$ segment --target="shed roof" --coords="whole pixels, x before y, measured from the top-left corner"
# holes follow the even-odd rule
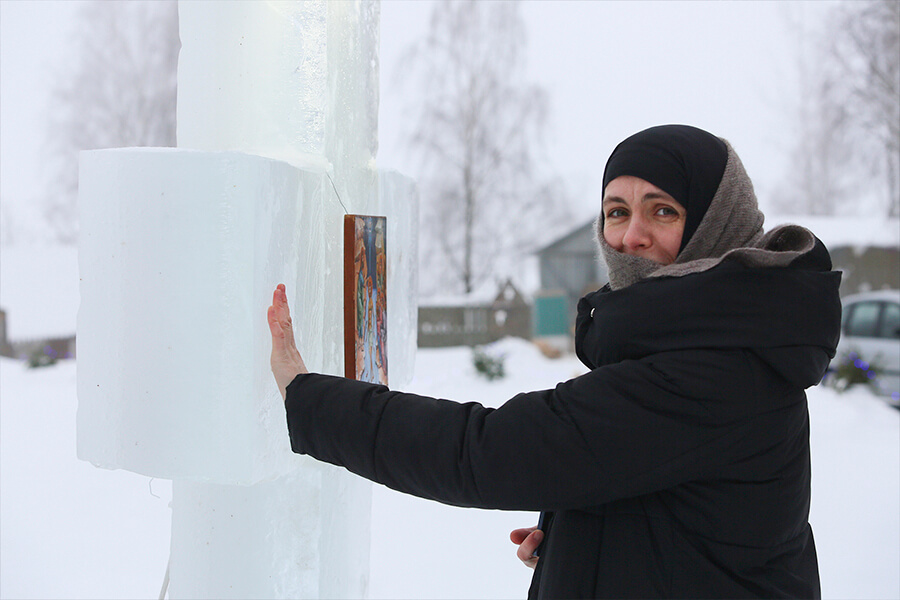
[[[765,226],[767,230],[781,224],[796,224],[808,228],[829,248],[848,246],[861,248],[868,247],[890,247],[900,249],[900,219],[875,216],[871,217],[837,216],[773,215],[766,218]]]
[[[554,251],[564,247],[569,243],[581,236],[588,236],[593,246],[593,231],[595,220],[593,219],[571,230],[567,233],[545,246],[535,251],[535,254],[541,254]]]

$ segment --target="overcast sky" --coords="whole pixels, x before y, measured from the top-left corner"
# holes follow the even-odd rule
[[[697,125],[730,140],[753,178],[762,204],[783,175],[791,142],[791,115],[797,95],[796,72],[802,34],[788,24],[794,21],[812,29],[833,4],[825,2],[725,1],[682,2],[532,1],[522,3],[528,38],[528,72],[531,82],[545,86],[551,105],[546,156],[552,167],[562,175],[578,202],[577,213],[586,218],[597,210],[603,165],[614,145],[632,133],[652,125],[677,122]],[[5,206],[2,217],[23,225],[37,221],[35,206],[42,190],[41,149],[49,103],[49,85],[55,73],[64,72],[78,56],[66,45],[79,1],[0,0],[0,198]],[[385,0],[381,7],[381,90],[379,167],[392,167],[413,175],[411,159],[402,149],[402,133],[407,100],[397,86],[399,54],[427,31],[430,3],[419,0]]]
[[[542,85],[550,95],[551,111],[547,156],[578,199],[578,210],[592,216],[599,206],[603,166],[614,146],[627,136],[646,127],[666,123],[684,123],[699,126],[731,141],[755,183],[762,204],[783,176],[791,143],[792,118],[798,92],[796,77],[802,35],[788,24],[796,21],[813,30],[834,3],[821,2],[711,1],[696,2],[528,1],[522,3],[529,44],[528,69],[532,82]],[[382,68],[379,165],[389,164],[410,171],[397,140],[403,117],[403,101],[393,83],[400,49],[427,30],[429,6],[419,1],[387,1],[382,4]]]

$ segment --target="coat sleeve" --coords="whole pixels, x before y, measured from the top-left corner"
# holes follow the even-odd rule
[[[458,506],[518,510],[553,510],[593,506],[616,499],[644,494],[701,477],[733,458],[736,450],[754,452],[745,442],[748,418],[736,418],[721,407],[738,402],[750,394],[755,374],[739,366],[748,362],[738,356],[729,369],[730,390],[709,384],[708,357],[681,351],[675,360],[645,359],[601,367],[552,389],[516,395],[497,409],[397,392],[378,385],[318,374],[299,375],[288,387],[286,402],[289,433],[294,452],[310,455],[400,491]],[[692,385],[696,395],[688,397],[681,391]],[[731,391],[735,397],[722,400]]]

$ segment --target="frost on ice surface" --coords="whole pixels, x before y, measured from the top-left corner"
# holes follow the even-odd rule
[[[177,138],[179,147],[206,150],[236,150],[282,159],[305,154],[321,156],[324,152],[327,87],[326,22],[326,2],[276,2],[232,1],[217,3],[212,9],[204,2],[179,2],[179,16],[182,45],[178,68]]]
[[[278,159],[300,166],[317,157],[326,157],[334,169],[333,176],[342,195],[358,197],[373,170],[368,167],[377,154],[379,7],[378,2],[326,2],[322,0],[302,2],[244,1],[217,2],[213,11],[202,2],[179,3],[179,15],[182,44],[178,68],[177,146],[205,150],[236,150]]]

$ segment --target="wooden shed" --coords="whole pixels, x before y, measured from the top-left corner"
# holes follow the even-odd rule
[[[474,346],[490,343],[508,336],[530,339],[532,335],[532,308],[526,298],[509,279],[498,284],[496,292],[491,299],[482,300],[477,297],[464,297],[423,302],[418,309],[418,347]]]

